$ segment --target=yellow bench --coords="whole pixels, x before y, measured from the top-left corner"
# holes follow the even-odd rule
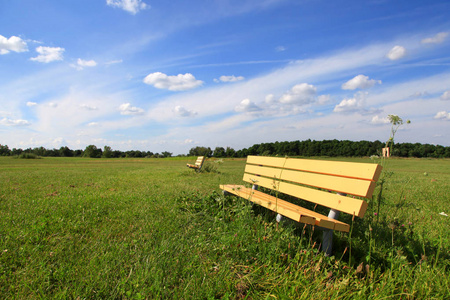
[[[252,156],[248,156],[243,180],[254,185],[251,189],[242,185],[219,185],[225,193],[230,193],[246,199],[274,211],[278,214],[299,222],[321,227],[325,229],[322,246],[322,250],[327,254],[331,254],[332,230],[348,232],[351,226],[337,220],[340,211],[348,214],[362,218],[367,210],[367,203],[364,199],[371,198],[382,169],[381,165],[370,163],[359,163],[287,158]],[[288,195],[330,208],[330,214],[326,216],[281,199],[282,194]],[[269,195],[257,190],[259,186],[273,190],[275,195]]]
[[[196,161],[194,165],[190,164],[187,164],[187,167],[195,169],[197,171],[199,171],[201,169],[204,162],[205,158],[204,156],[199,156]]]

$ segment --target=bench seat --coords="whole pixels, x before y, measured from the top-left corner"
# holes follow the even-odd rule
[[[300,223],[304,223],[318,226],[324,228],[341,231],[348,232],[350,227],[348,224],[336,220],[294,204],[259,191],[240,185],[221,185],[220,187],[222,190],[246,199],[259,205],[267,208]]]

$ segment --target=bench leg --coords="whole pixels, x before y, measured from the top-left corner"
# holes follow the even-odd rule
[[[322,249],[326,256],[330,256],[332,252],[333,232],[333,230],[327,229],[329,230],[324,230],[323,234]],[[331,209],[328,215],[328,217],[334,219],[338,219],[340,212],[340,211],[332,209]]]
[[[277,222],[280,223],[282,221],[283,217],[281,214],[277,214],[276,219]]]

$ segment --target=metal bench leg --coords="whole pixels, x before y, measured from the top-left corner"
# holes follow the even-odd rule
[[[329,229],[328,230],[324,230],[323,234],[322,249],[326,256],[330,256],[332,252],[333,232],[333,230]],[[330,211],[328,215],[328,217],[334,219],[338,219],[340,212],[340,211],[332,209],[330,209]]]

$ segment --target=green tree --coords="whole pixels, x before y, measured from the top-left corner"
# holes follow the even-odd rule
[[[188,155],[191,156],[204,156],[209,157],[212,155],[212,151],[211,148],[207,147],[203,147],[197,146],[198,147],[191,148]]]
[[[60,156],[65,157],[73,157],[74,154],[73,151],[66,146],[59,148],[59,152]]]
[[[105,144],[104,149],[102,155],[103,158],[111,158],[113,153],[112,148],[110,146],[106,146]]]
[[[11,152],[8,146],[6,145],[1,145],[0,143],[0,156],[6,156],[10,155],[10,151]]]
[[[229,147],[227,147],[225,151],[226,158],[227,157],[234,157],[236,156],[236,152],[233,148]]]
[[[222,147],[217,147],[214,149],[213,156],[218,158],[225,157],[225,149]]]
[[[102,150],[94,145],[88,145],[85,149],[83,155],[83,157],[98,158],[100,158],[102,154]]]
[[[171,157],[173,153],[166,151],[164,151],[161,153],[164,158],[169,157]]]

